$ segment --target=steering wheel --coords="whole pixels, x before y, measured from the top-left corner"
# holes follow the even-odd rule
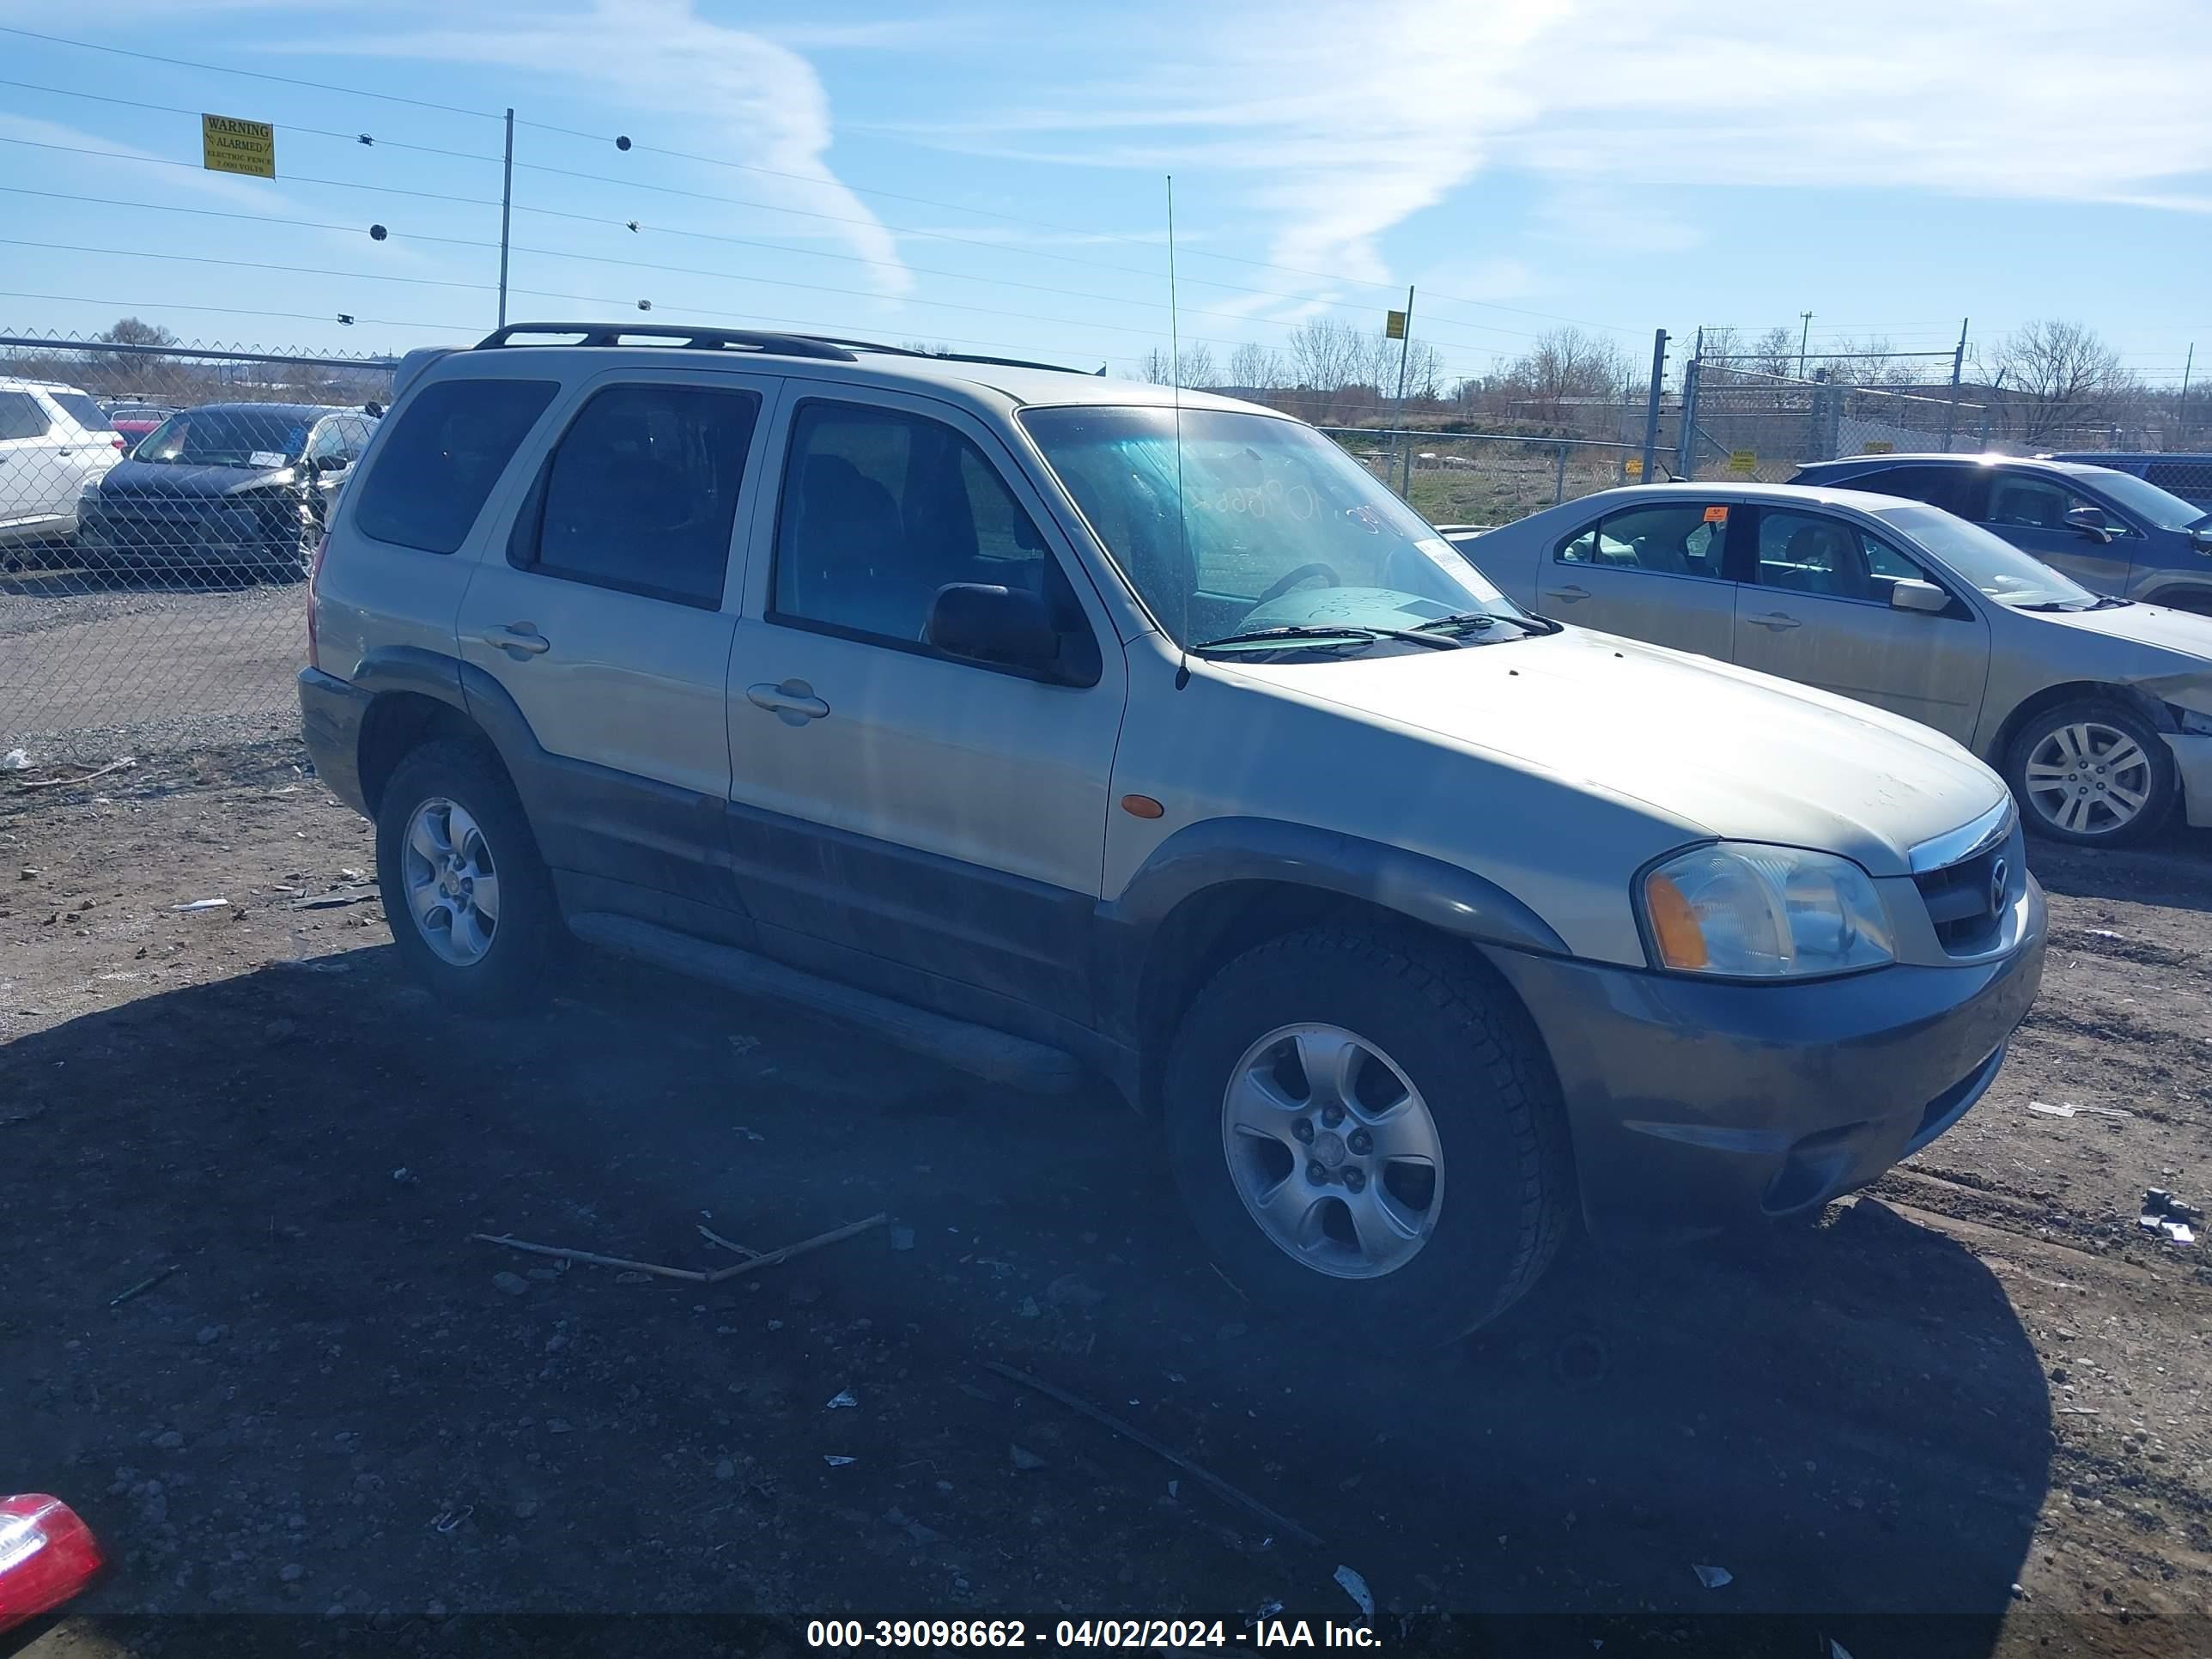
[[[1315,576],[1326,576],[1332,586],[1343,586],[1342,580],[1335,569],[1326,562],[1314,562],[1298,567],[1286,573],[1269,586],[1253,604],[1255,609],[1281,597],[1302,581]]]

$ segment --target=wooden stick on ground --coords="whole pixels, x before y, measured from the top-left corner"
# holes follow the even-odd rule
[[[472,1233],[471,1238],[521,1251],[592,1265],[599,1265],[690,1282],[705,1282],[710,1276],[702,1272],[605,1255],[580,1250],[529,1243],[505,1236],[493,1236]]]
[[[16,785],[19,788],[34,790],[83,783],[120,769],[136,766],[136,757],[125,757],[98,769],[75,777],[21,781]]]
[[[704,1274],[705,1283],[714,1284],[764,1267],[775,1266],[820,1248],[858,1235],[888,1222],[887,1213],[880,1212],[869,1218]]]
[[[998,1376],[1044,1395],[1176,1466],[1224,1498],[1255,1514],[1280,1531],[1311,1547],[1321,1547],[1321,1540],[1311,1532],[1127,1423],[1093,1406],[1085,1400],[1023,1370],[994,1360],[984,1360],[984,1368]]]
[[[754,1260],[763,1254],[721,1236],[702,1224],[697,1224],[696,1231],[709,1242],[742,1257]]]

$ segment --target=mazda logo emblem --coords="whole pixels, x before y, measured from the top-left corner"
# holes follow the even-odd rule
[[[2006,859],[2000,857],[1994,860],[1990,870],[1989,896],[1991,913],[2000,913],[2003,908],[2008,878],[2008,865]]]

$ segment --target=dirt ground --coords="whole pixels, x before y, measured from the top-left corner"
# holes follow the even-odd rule
[[[68,1613],[0,1641],[40,1657],[245,1648],[247,1626],[300,1653],[352,1631],[450,1651],[492,1614],[758,1614],[733,1650],[801,1652],[811,1618],[1021,1618],[1039,1645],[1061,1618],[1219,1619],[1233,1649],[1261,1615],[1358,1622],[1340,1566],[1370,1587],[1382,1644],[1398,1650],[1828,1653],[2202,1653],[2212,1650],[2212,1249],[2155,1241],[2136,1224],[2145,1188],[2212,1197],[2212,848],[2200,835],[2135,854],[2034,854],[2056,923],[2044,992],[1993,1091],[1954,1133],[1820,1225],[1632,1260],[1577,1248],[1522,1309],[1458,1348],[1413,1361],[1372,1352],[1320,1323],[1266,1319],[1204,1261],[1173,1200],[1153,1132],[1102,1091],[1067,1102],[997,1093],[842,1028],[582,956],[543,1013],[488,1027],[451,1017],[402,978],[369,890],[370,834],[284,748],[145,765],[76,788],[0,790],[0,1483],[65,1496],[106,1541],[113,1571]],[[540,1260],[471,1238],[496,1233],[691,1267],[733,1262],[700,1228],[763,1251],[883,1212],[890,1224],[712,1288]],[[1121,1419],[1275,1512],[1267,1521],[1182,1468],[987,1366],[1021,1369]]]

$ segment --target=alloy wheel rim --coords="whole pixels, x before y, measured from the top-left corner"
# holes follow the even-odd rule
[[[2133,823],[2148,805],[2153,787],[2151,759],[2136,738],[2121,729],[2099,721],[2084,720],[2057,726],[2044,735],[2028,755],[2024,775],[2025,793],[2045,822],[2075,835],[2109,835]]]
[[[1223,1146],[1231,1180],[1249,1215],[1272,1243],[1300,1264],[1333,1278],[1376,1279],[1401,1270],[1426,1245],[1441,1213],[1444,1171],[1441,1139],[1431,1110],[1405,1071],[1376,1044],[1339,1026],[1304,1022],[1276,1029],[1251,1044],[1232,1070],[1221,1102]]]
[[[410,915],[422,939],[441,959],[455,966],[470,966],[482,960],[495,941],[500,897],[497,869],[489,844],[475,819],[459,804],[439,796],[422,801],[410,816],[400,848],[402,881]]]

